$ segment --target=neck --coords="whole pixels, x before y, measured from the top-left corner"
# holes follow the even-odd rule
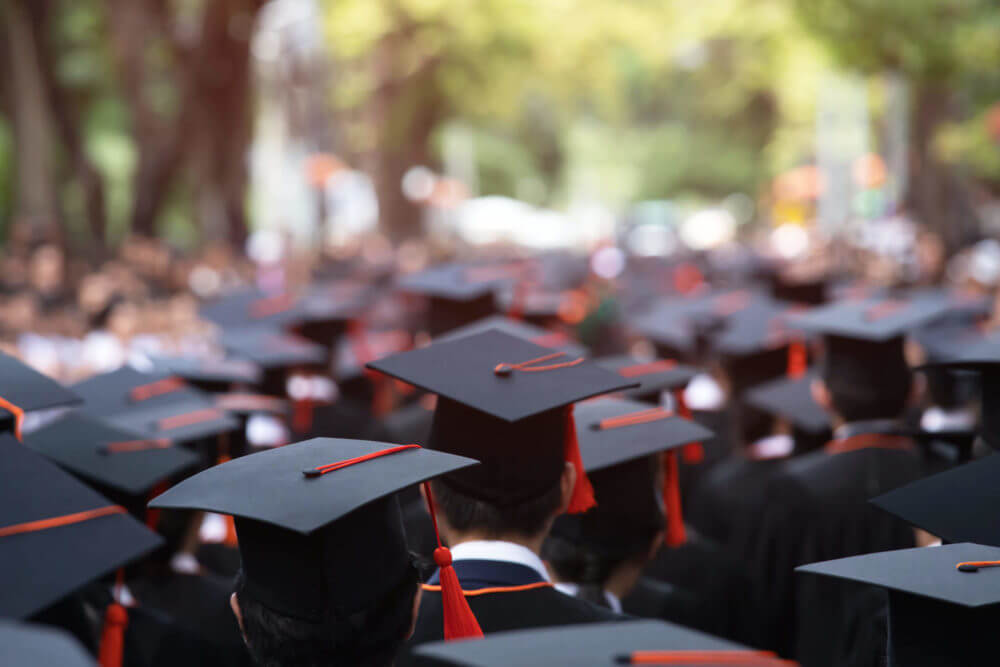
[[[633,589],[641,574],[641,567],[634,563],[629,561],[616,568],[605,583],[604,588],[619,599],[625,598],[632,589]]]
[[[540,555],[542,544],[544,540],[544,535],[529,537],[509,534],[503,535],[491,535],[475,531],[460,532],[448,530],[443,532],[442,536],[451,548],[463,543],[477,541],[504,541],[522,546],[530,550],[536,555]]]

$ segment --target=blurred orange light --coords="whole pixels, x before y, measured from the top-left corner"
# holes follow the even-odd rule
[[[306,159],[306,174],[307,180],[312,187],[321,187],[336,173],[346,169],[347,165],[335,156],[327,153],[317,153],[310,156]]]
[[[858,186],[865,188],[876,188],[881,186],[886,182],[887,176],[887,171],[885,163],[879,155],[870,153],[855,159],[852,169],[852,175],[855,182]]]

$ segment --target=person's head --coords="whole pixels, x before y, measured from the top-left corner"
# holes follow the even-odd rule
[[[741,444],[745,446],[749,446],[775,433],[775,418],[763,411],[741,402],[737,405],[736,418],[737,433]]]
[[[374,667],[392,664],[401,646],[412,633],[419,603],[419,585],[417,570],[414,566],[399,584],[380,599],[373,601],[368,608],[347,615],[327,609],[319,619],[311,620],[297,618],[268,607],[246,590],[246,579],[242,572],[237,577],[231,602],[252,659],[262,667],[330,667],[340,665],[370,665]]]
[[[563,516],[557,519],[542,549],[542,557],[549,565],[558,580],[577,584],[580,588],[579,596],[601,604],[605,588],[621,596],[633,586],[645,564],[650,560],[659,546],[664,526],[664,515],[658,489],[659,469],[656,456],[645,456],[595,471],[590,474],[598,502],[597,506],[582,515]]]
[[[442,532],[449,540],[454,541],[460,536],[487,539],[502,539],[519,542],[532,542],[540,540],[548,533],[554,520],[567,509],[576,481],[576,471],[572,465],[564,463],[562,474],[555,483],[548,486],[535,496],[513,503],[492,502],[478,498],[458,490],[446,481],[441,479],[433,480],[430,484]]]
[[[814,383],[812,388],[814,400],[845,422],[881,419],[895,419],[901,416],[911,396],[912,374],[904,357],[903,340],[900,336],[884,342],[876,342],[833,336],[826,336],[826,353],[822,367],[821,380]]]

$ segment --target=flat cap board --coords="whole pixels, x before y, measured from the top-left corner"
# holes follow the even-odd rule
[[[830,415],[812,399],[811,384],[816,378],[815,373],[808,373],[800,378],[780,378],[764,383],[745,392],[743,399],[748,405],[764,412],[787,420],[803,430],[814,433],[821,432],[831,427]]]
[[[235,355],[248,359],[265,368],[277,368],[308,364],[320,364],[326,361],[328,354],[324,347],[301,337],[275,329],[267,328],[255,328],[255,329],[224,332],[220,341],[225,348]]]
[[[422,349],[395,355],[370,363],[369,367],[498,418],[513,422],[594,396],[633,387],[637,384],[586,360],[571,366],[536,372],[516,370],[507,375],[499,375],[493,371],[498,364],[518,364],[552,355],[553,351],[499,331],[492,330],[447,342],[436,343]],[[565,355],[540,362],[538,367],[574,361],[575,357]]]
[[[804,335],[789,324],[789,318],[802,310],[788,304],[761,297],[757,297],[746,307],[726,317],[723,329],[712,337],[712,348],[720,354],[731,356],[740,356],[753,354],[787,344],[790,340],[800,339]]]
[[[971,542],[1000,547],[1000,523],[996,518],[1000,513],[1000,454],[995,453],[983,458],[910,483],[872,499],[871,503],[908,523],[950,542]]]
[[[877,586],[891,590],[904,592],[965,607],[978,607],[1000,603],[1000,568],[983,568],[976,572],[960,572],[955,565],[965,562],[1000,560],[1000,548],[968,543],[933,546],[874,553],[796,567],[796,572],[815,574]]]
[[[414,650],[416,655],[434,659],[444,664],[466,667],[537,667],[541,665],[571,665],[575,667],[604,667],[620,664],[619,658],[641,651],[685,650],[710,651],[745,650],[745,646],[664,621],[637,620],[628,622],[573,625],[491,634],[482,639],[422,644]]]
[[[215,407],[212,401],[192,400],[142,408],[136,408],[108,417],[109,422],[118,427],[138,432],[148,437],[158,438],[164,437],[180,443],[214,437],[240,428],[241,424],[239,419],[225,411]]]
[[[84,402],[83,411],[91,415],[105,417],[137,408],[147,409],[153,406],[161,406],[184,400],[208,400],[208,396],[196,388],[180,383],[172,386],[165,384],[178,376],[169,373],[161,372],[145,373],[129,366],[123,366],[113,371],[98,374],[72,385],[72,389],[82,397]],[[139,400],[133,397],[132,391],[147,386],[154,387],[158,383],[164,383],[162,394],[158,391],[146,398]]]
[[[300,298],[293,293],[284,291],[272,292],[251,287],[237,290],[213,300],[202,307],[199,312],[202,317],[224,328],[235,328],[247,325],[267,325],[281,327],[293,325],[303,320],[303,311]]]
[[[67,633],[46,626],[0,621],[0,665],[11,667],[96,667],[94,660],[77,640]]]
[[[479,267],[463,264],[449,264],[436,267],[400,278],[396,286],[402,291],[459,302],[472,300],[494,291],[501,284],[510,278],[505,277],[482,279],[479,274],[485,275],[489,272],[487,267]]]
[[[176,485],[152,501],[149,506],[155,508],[197,509],[261,521],[304,534],[308,534],[369,503],[438,475],[476,465],[473,459],[417,448],[364,461],[318,477],[307,477],[303,471],[389,449],[396,446],[388,443],[328,438],[313,439],[241,457],[201,472]]]
[[[562,351],[569,355],[576,356],[588,356],[589,352],[586,347],[564,335],[500,315],[493,315],[454,329],[441,336],[435,338],[434,342],[446,342],[491,330],[497,330],[544,347]]]
[[[133,495],[145,494],[157,484],[197,465],[200,460],[199,454],[181,447],[171,446],[113,452],[108,446],[113,444],[140,441],[147,437],[141,433],[120,428],[97,418],[89,417],[79,412],[71,412],[25,436],[24,443],[67,470],[84,478]]]
[[[714,435],[711,431],[692,421],[674,416],[647,422],[611,428],[597,428],[603,420],[638,413],[649,413],[651,409],[648,403],[611,398],[605,398],[583,402],[573,407],[580,450],[585,469],[590,472],[694,442],[710,439]]]
[[[52,604],[86,584],[109,573],[158,547],[162,539],[128,514],[115,513],[65,525],[0,537],[0,617],[26,618]],[[0,436],[0,528],[60,517],[105,507],[113,504],[85,484],[7,434]]]
[[[951,308],[947,299],[936,297],[924,297],[912,299],[874,298],[869,299],[840,301],[815,308],[788,319],[789,326],[825,335],[830,335],[876,342],[884,341],[904,335],[947,314]]]
[[[260,367],[249,360],[187,357],[154,357],[153,362],[154,368],[165,374],[172,374],[187,380],[198,382],[223,382],[253,384],[259,383],[263,375]]]
[[[643,396],[651,393],[683,387],[700,372],[696,367],[663,359],[645,361],[626,355],[595,359],[595,363],[618,374],[626,379],[638,382],[639,386],[624,392],[627,397]]]
[[[27,412],[37,410],[79,404],[82,400],[76,393],[66,388],[51,378],[35,370],[12,356],[0,352],[0,397]],[[5,409],[0,411],[6,413]]]

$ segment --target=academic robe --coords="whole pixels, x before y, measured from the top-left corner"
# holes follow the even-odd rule
[[[858,620],[859,601],[867,595],[866,588],[808,575],[794,575],[794,568],[803,564],[914,546],[914,534],[909,526],[866,502],[871,498],[918,479],[922,473],[922,460],[915,444],[907,438],[886,433],[867,432],[833,441],[822,450],[792,460],[769,483],[765,508],[758,522],[741,527],[739,552],[746,555],[755,587],[753,598],[761,619],[760,636],[753,638],[753,644],[799,660],[806,667],[841,667],[835,659],[842,647],[857,643],[851,633],[864,624]]]
[[[471,608],[484,634],[528,628],[599,622],[626,621],[627,617],[557,591],[551,584],[543,580],[533,568],[513,562],[468,559],[455,561],[453,565]],[[443,639],[443,623],[439,573],[435,572],[424,587],[415,631],[408,645],[412,646]]]
[[[696,595],[679,587],[647,577],[640,577],[631,591],[621,601],[623,613],[640,618],[658,619],[710,633],[715,627],[716,610]]]

